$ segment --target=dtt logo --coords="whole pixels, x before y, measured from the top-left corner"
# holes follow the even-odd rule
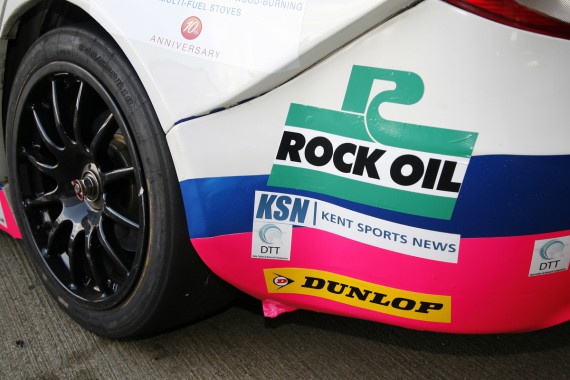
[[[281,141],[267,185],[313,191],[360,203],[401,212],[450,220],[478,133],[413,124],[385,119],[380,112],[380,105],[388,103],[411,106],[421,100],[424,92],[424,84],[419,75],[409,72],[362,66],[353,66],[341,111],[332,110],[292,103],[290,107]],[[383,91],[370,97],[376,80],[395,82],[395,89]]]
[[[563,242],[559,240],[551,240],[544,244],[540,250],[540,255],[544,262],[540,263],[539,267],[540,271],[550,269],[548,270],[557,269],[564,256],[564,250],[565,246]]]
[[[265,244],[260,247],[260,254],[279,254],[280,245],[282,242],[282,238],[283,232],[279,227],[274,224],[267,224],[260,228],[258,235],[260,240]]]

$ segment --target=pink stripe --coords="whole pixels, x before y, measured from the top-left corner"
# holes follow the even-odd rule
[[[5,231],[15,238],[21,239],[22,237],[9,204],[5,194],[3,190],[0,190],[0,203],[4,214],[4,218],[6,222],[6,226],[0,225],[0,229]]]
[[[535,241],[544,239],[570,235],[570,231],[539,235],[499,238],[478,238],[462,239],[458,264],[453,264],[421,259],[369,246],[325,232],[308,228],[298,228],[293,231],[291,261],[251,259],[252,233],[246,233],[207,238],[193,239],[192,243],[208,266],[228,282],[259,299],[269,299],[262,270],[269,268],[291,267],[316,269],[335,273],[361,280],[404,290],[452,297],[452,323],[448,324],[419,321],[392,316],[310,296],[272,293],[270,299],[289,306],[367,319],[417,329],[449,332],[486,333],[533,330],[544,328],[570,320],[570,270],[541,276],[528,277]]]

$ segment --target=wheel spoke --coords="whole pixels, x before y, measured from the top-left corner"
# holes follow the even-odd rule
[[[83,268],[83,264],[81,259],[78,255],[74,250],[69,258],[69,268],[71,280],[72,284],[78,289],[83,285],[85,280],[86,280]]]
[[[69,137],[65,131],[62,123],[60,111],[59,100],[57,92],[57,87],[56,80],[52,78],[51,83],[51,89],[52,101],[53,115],[56,129],[59,135],[65,146],[68,146],[72,144],[72,142]]]
[[[32,199],[26,199],[24,203],[25,207],[33,207],[55,202],[60,201],[59,196],[59,189],[57,186],[55,189],[47,193],[43,193],[39,195]]]
[[[117,169],[107,173],[101,173],[101,177],[103,182],[103,184],[107,184],[111,182],[115,181],[134,175],[134,168],[132,167],[125,167],[127,168],[123,168]]]
[[[85,240],[85,253],[92,277],[99,289],[101,293],[107,293],[106,280],[102,274],[103,274],[98,263],[98,259],[95,255],[93,248],[94,243],[93,238],[93,230],[86,231]]]
[[[83,143],[81,138],[80,127],[80,120],[79,122],[80,114],[80,107],[82,99],[84,85],[84,81],[80,81],[79,87],[75,103],[75,106],[73,118],[73,131],[76,141],[83,147]]]
[[[96,133],[90,145],[90,151],[94,154],[97,152],[101,145],[104,141],[106,136],[114,129],[115,125],[112,121],[113,121],[114,117],[112,113],[109,113]]]
[[[139,229],[139,224],[136,223],[107,205],[105,205],[102,212],[112,220],[123,225],[131,228],[137,230]]]
[[[101,225],[97,229],[97,234],[100,242],[108,256],[116,265],[120,271],[122,275],[129,275],[129,270],[120,259],[115,251],[109,242]]]
[[[30,153],[24,148],[22,148],[21,152],[28,160],[33,166],[41,172],[53,178],[56,178],[57,174],[57,163],[56,165],[52,165],[45,163],[41,162],[37,159]]]
[[[55,238],[61,225],[58,221],[54,221],[52,222],[48,222],[47,224],[51,227],[49,232],[48,233],[47,243],[46,246],[46,251],[43,253],[48,257],[55,253],[53,252],[52,251],[54,246],[55,240]]]
[[[57,156],[61,153],[63,149],[53,142],[53,141],[48,135],[44,128],[35,106],[32,106],[32,111],[36,127],[44,144],[49,150],[53,154]]]
[[[76,233],[71,235],[69,241],[67,249],[67,253],[69,260],[69,267],[70,275],[72,283],[79,287],[84,279],[84,273],[80,256],[79,258],[79,253],[76,249],[76,245],[77,239],[78,234]]]

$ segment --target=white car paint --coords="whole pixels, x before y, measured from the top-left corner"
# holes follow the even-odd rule
[[[290,103],[299,103],[330,109],[340,109],[352,66],[359,65],[416,72],[424,80],[425,90],[422,100],[413,105],[384,104],[379,110],[388,119],[458,130],[480,132],[473,155],[501,154],[532,155],[567,154],[567,125],[570,118],[570,109],[567,105],[570,86],[570,72],[567,67],[570,57],[570,45],[564,40],[515,29],[486,20],[439,1],[428,0],[378,27],[292,81],[264,96],[238,107],[179,124],[167,135],[180,179],[268,174],[275,157]],[[392,82],[377,81],[377,90],[394,86]]]
[[[290,70],[278,72],[267,72],[221,63],[217,63],[198,57],[193,57],[183,52],[177,52],[130,37],[150,28],[157,33],[166,33],[180,29],[180,25],[158,15],[153,15],[154,20],[150,25],[142,24],[132,18],[127,6],[113,7],[113,2],[100,1],[70,0],[85,10],[113,36],[129,59],[144,84],[163,127],[166,132],[179,120],[190,117],[205,114],[216,108],[227,107],[270,90],[294,76],[325,56],[370,28],[392,16],[416,1],[410,0],[357,0],[348,2],[340,0],[308,0],[300,34],[291,36],[299,41],[299,66]],[[22,12],[36,1],[8,0],[4,2],[5,16],[2,21],[1,36],[6,37]],[[154,4],[157,0],[132,0],[129,5],[145,10],[145,3]],[[238,44],[242,42],[238,33],[224,37]],[[178,42],[187,42],[181,35]],[[188,11],[182,18],[193,15]],[[250,41],[248,45],[255,46],[255,41]]]

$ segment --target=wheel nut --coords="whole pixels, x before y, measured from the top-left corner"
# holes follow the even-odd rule
[[[78,199],[82,202],[84,201],[84,187],[81,180],[73,180],[71,183],[73,187],[73,189]]]

